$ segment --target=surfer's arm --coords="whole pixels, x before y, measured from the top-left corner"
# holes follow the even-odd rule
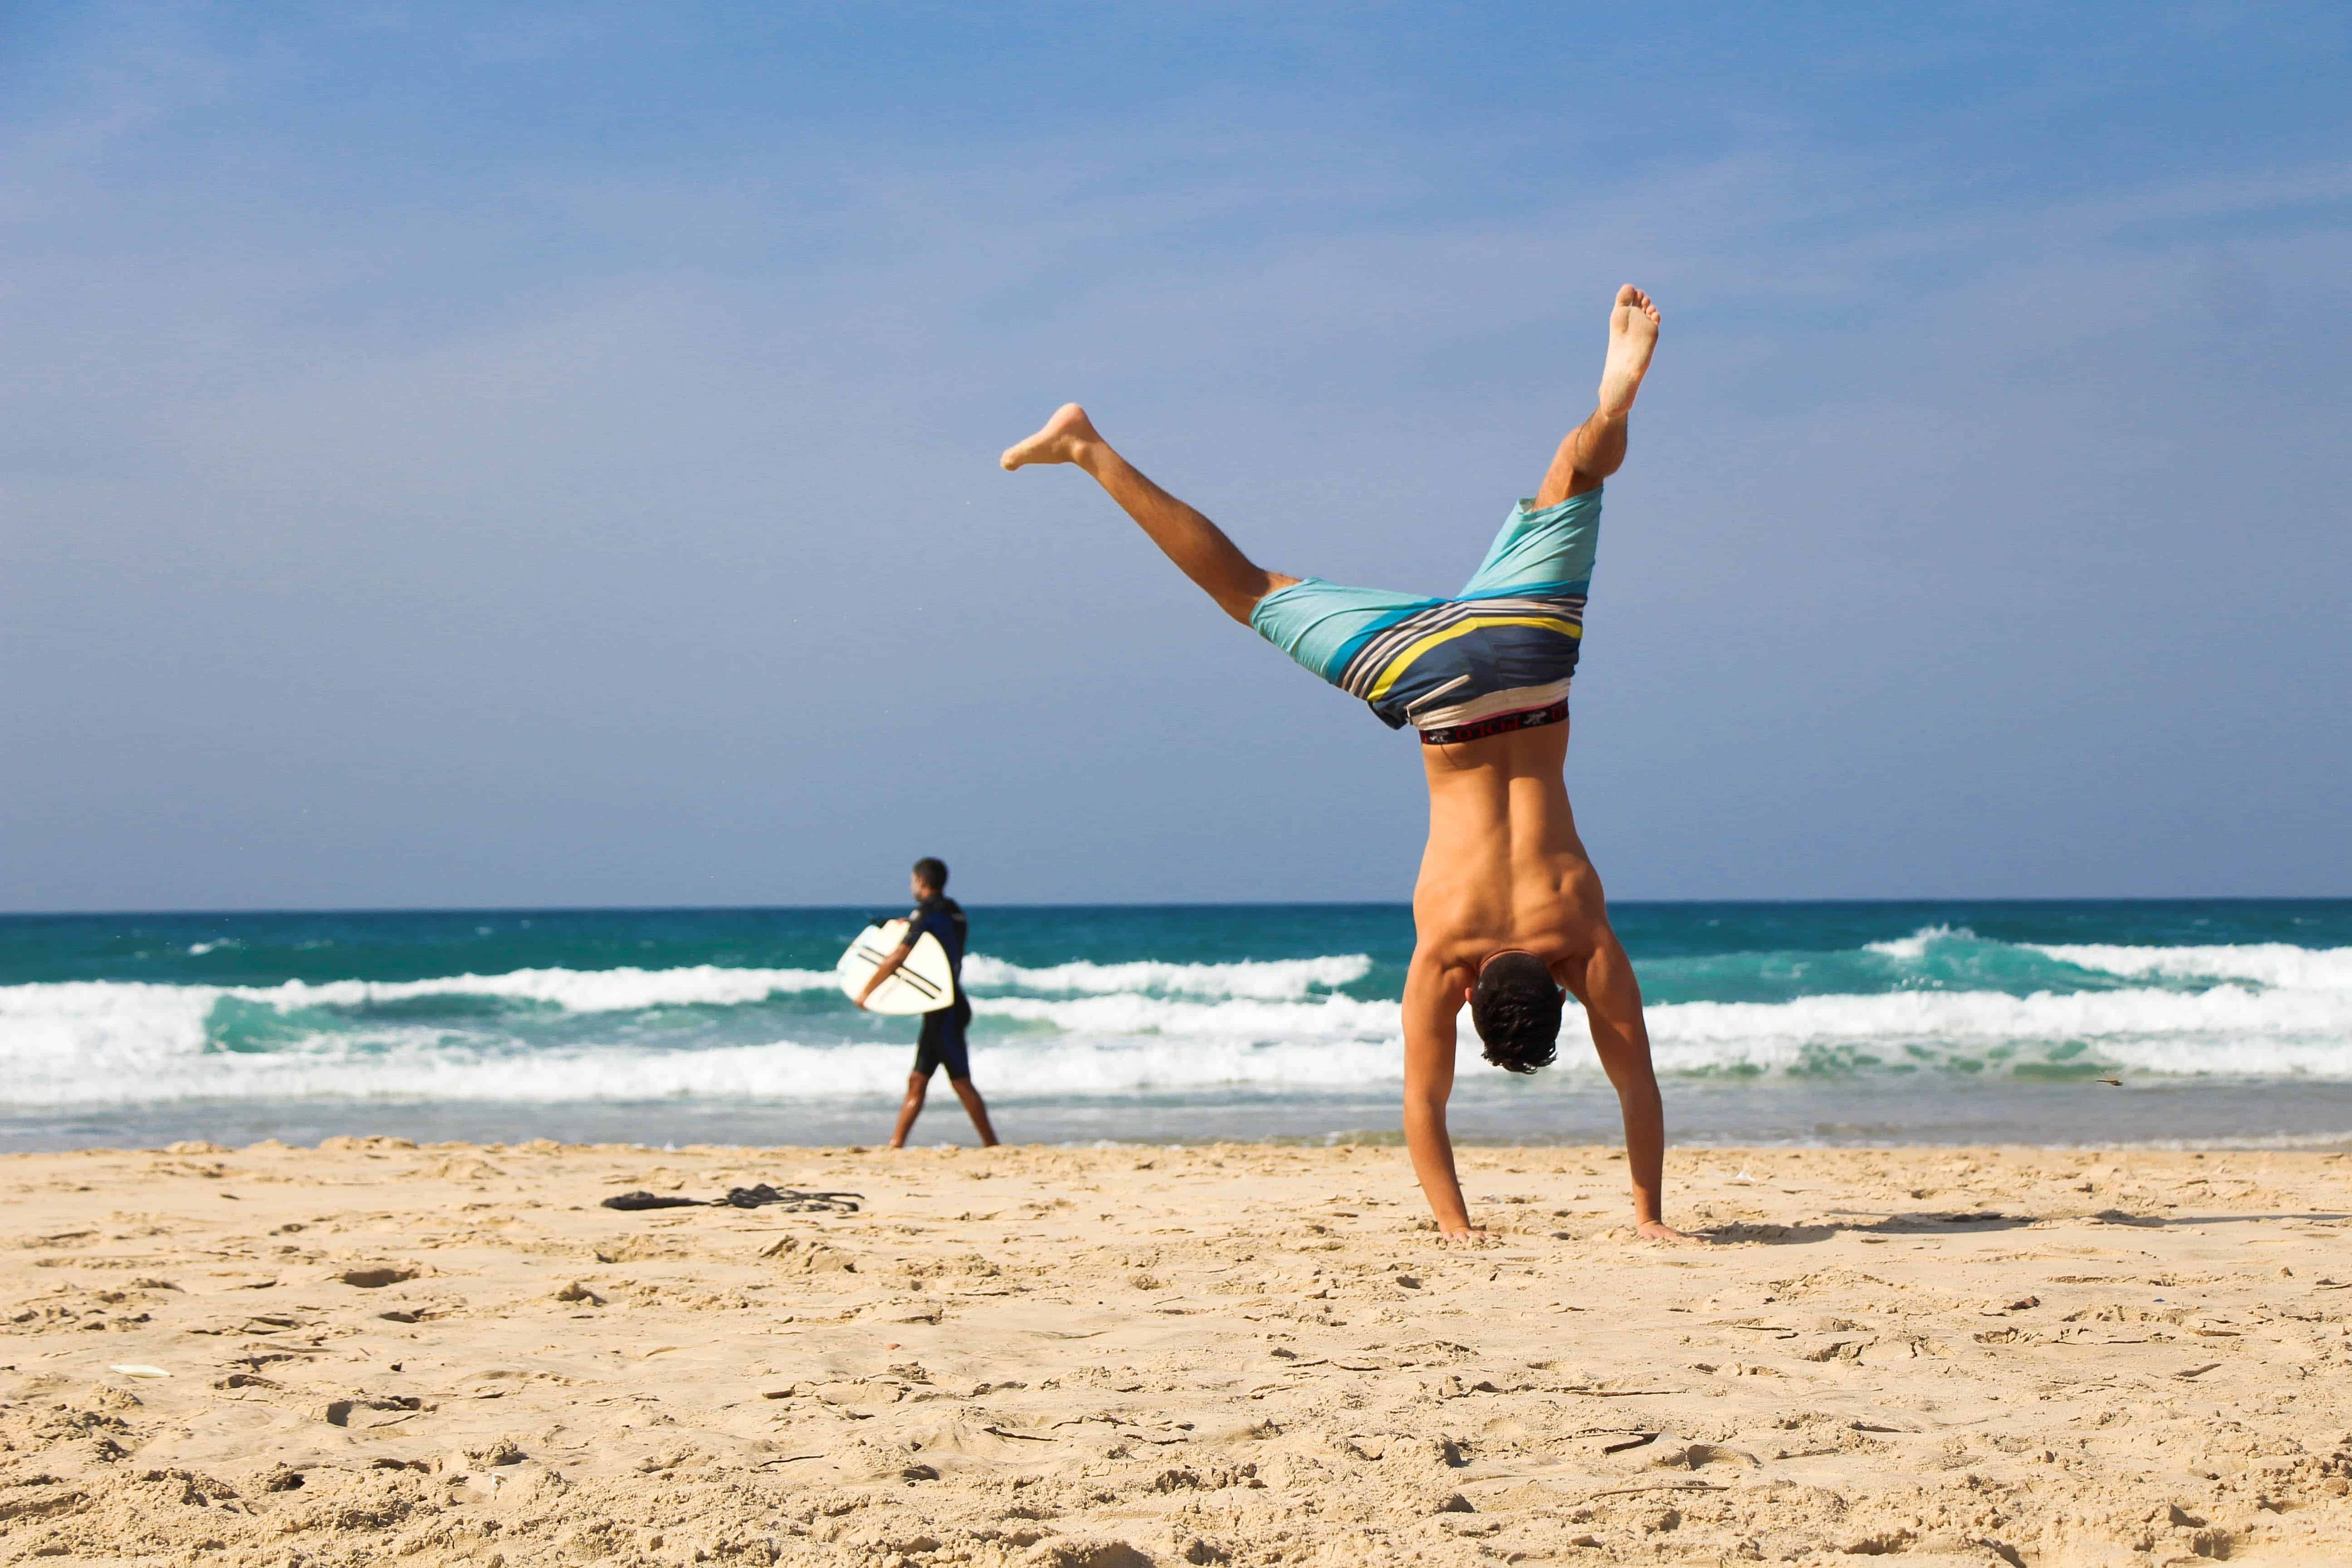
[[[863,1008],[871,994],[902,966],[913,950],[914,942],[910,939],[880,963],[866,981],[854,1000],[855,1005]]]
[[[1463,988],[1443,963],[1417,953],[1409,969],[1403,1001],[1404,1067],[1403,1127],[1410,1156],[1441,1234],[1474,1235],[1458,1181],[1445,1115],[1454,1074],[1457,1019]]]

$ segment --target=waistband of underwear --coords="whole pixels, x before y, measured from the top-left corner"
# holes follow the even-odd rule
[[[1497,715],[1468,723],[1419,731],[1421,742],[1425,745],[1451,744],[1478,740],[1499,734],[1567,721],[1569,714],[1569,702],[1564,699],[1546,707]]]

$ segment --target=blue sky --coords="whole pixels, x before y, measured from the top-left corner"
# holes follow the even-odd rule
[[[1216,614],[1078,474],[997,471],[995,452],[1075,396],[1137,462],[1281,571],[1450,592],[1591,398],[1610,292],[1634,280],[1659,298],[1666,335],[1605,521],[1569,772],[1583,832],[1617,897],[2337,894],[2352,891],[2344,464],[2352,342],[2352,13],[2326,5],[1612,7],[506,6],[12,6],[0,67],[0,909],[871,901],[917,853],[948,857],[971,900],[1403,899],[1423,827],[1415,748]]]

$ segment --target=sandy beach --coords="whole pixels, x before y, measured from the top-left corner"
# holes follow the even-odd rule
[[[840,1151],[441,1145],[339,1139],[326,1147],[19,1155],[0,1163],[9,1199],[0,1245],[0,1560],[299,1564],[401,1562],[1005,1564],[1804,1562],[1893,1552],[1914,1563],[2347,1563],[2352,1552],[2352,1158],[2341,1153],[2089,1153],[2019,1149],[1680,1151],[1669,1164],[1674,1217],[1718,1239],[1685,1247],[1628,1242],[1620,1157],[1604,1149],[1466,1150],[1465,1180],[1492,1245],[1442,1247],[1396,1148]],[[628,1189],[702,1197],[760,1183],[857,1194],[856,1211],[600,1207]]]

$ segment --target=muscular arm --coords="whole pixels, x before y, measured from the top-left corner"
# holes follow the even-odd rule
[[[1604,932],[1593,952],[1555,964],[1552,973],[1583,1004],[1596,1053],[1620,1100],[1638,1235],[1651,1238],[1675,1238],[1681,1235],[1663,1223],[1664,1115],[1643,1018],[1642,998],[1632,964],[1613,933]]]
[[[1446,1122],[1446,1107],[1454,1079],[1457,1019],[1464,987],[1444,965],[1417,954],[1409,970],[1403,1002],[1405,1074],[1403,1121],[1408,1151],[1441,1233],[1454,1235],[1473,1234],[1456,1173]]]

